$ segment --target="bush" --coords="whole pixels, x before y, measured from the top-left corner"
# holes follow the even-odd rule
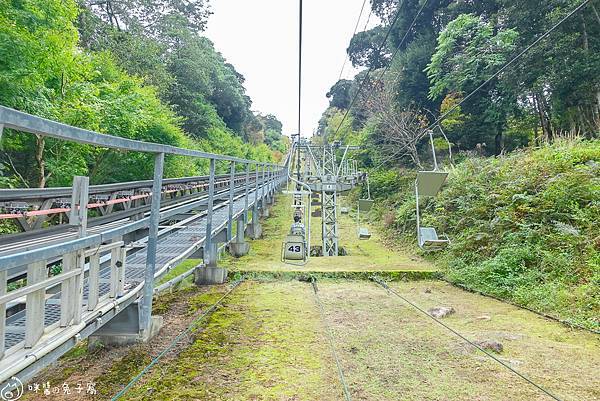
[[[600,141],[561,142],[536,150],[519,151],[503,157],[465,159],[451,173],[446,185],[437,198],[423,202],[423,224],[432,226],[451,237],[453,243],[440,257],[449,279],[462,285],[530,307],[591,328],[600,329],[600,231],[597,226],[600,213]],[[380,179],[386,186],[402,193],[395,196],[396,220],[394,226],[397,232],[414,240],[415,224],[414,199],[411,195],[412,185],[408,179],[402,180],[402,186]]]

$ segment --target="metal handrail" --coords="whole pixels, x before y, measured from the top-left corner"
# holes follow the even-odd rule
[[[72,187],[52,187],[50,188],[30,188],[8,189],[0,189],[0,201],[20,199],[28,199],[26,200],[37,199],[60,198],[71,196],[72,191]],[[89,190],[90,195],[117,191],[151,187],[154,180],[140,180],[125,182],[108,184],[90,185]],[[163,186],[191,182],[201,182],[208,181],[209,175],[203,176],[195,176],[178,178],[164,179],[162,183]],[[229,178],[229,173],[215,176],[217,180]],[[245,173],[237,173],[235,178],[245,177]]]
[[[253,164],[277,166],[276,164],[261,162],[229,156],[210,153],[196,150],[181,148],[169,145],[140,141],[96,132],[72,126],[19,111],[0,105],[0,125],[20,131],[86,144],[107,148],[152,153],[160,153],[194,157]]]

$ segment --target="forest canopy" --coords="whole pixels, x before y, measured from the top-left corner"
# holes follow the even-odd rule
[[[211,41],[201,35],[211,11],[206,1],[147,0],[79,0],[0,0],[0,104],[26,112],[102,133],[266,161],[280,160],[288,144],[281,132],[281,124],[274,115],[264,116],[251,111],[252,102],[245,92],[243,76],[218,53]],[[17,132],[6,129],[2,138],[0,153],[0,187],[25,187],[70,186],[72,175],[89,175],[93,184],[148,178],[153,173],[151,155],[102,149]],[[200,174],[206,171],[206,162],[180,157],[166,157],[165,174],[170,177]]]
[[[600,17],[598,0],[592,1],[524,55],[521,59],[489,82],[472,95],[468,95],[489,79],[503,66],[582,3],[574,0],[552,0],[541,2],[526,2],[514,0],[488,0],[473,2],[410,0],[371,0],[371,12],[380,18],[381,24],[354,36],[346,51],[354,67],[365,68],[351,80],[344,79],[334,84],[327,95],[331,103],[321,120],[319,134],[334,140],[352,137],[363,145],[363,161],[370,166],[389,165],[421,166],[428,149],[421,133],[441,115],[451,112],[433,131],[442,141],[440,149],[448,147],[444,135],[456,153],[474,151],[484,155],[496,155],[522,147],[552,142],[559,137],[598,138],[600,130]],[[356,95],[356,99],[343,125],[339,116],[345,114]],[[389,38],[384,42],[388,30]]]

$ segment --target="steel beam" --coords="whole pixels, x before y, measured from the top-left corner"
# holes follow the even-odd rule
[[[212,265],[217,256],[212,254],[215,250],[217,248],[213,246],[212,229],[212,225],[214,202],[214,187],[215,167],[216,159],[210,159],[209,176],[209,187],[208,204],[206,220],[206,235],[204,243],[203,256],[205,266],[206,265]]]

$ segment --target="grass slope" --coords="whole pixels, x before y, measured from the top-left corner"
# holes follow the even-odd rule
[[[469,158],[452,170],[444,190],[424,208],[424,225],[430,225],[449,235],[452,240],[449,250],[438,259],[445,268],[447,277],[454,282],[534,309],[595,330],[600,328],[600,141],[585,142],[563,142],[539,149],[517,152],[497,158]],[[395,234],[414,241],[415,211],[411,185],[414,178],[387,173],[373,174],[373,187],[389,188],[395,195],[379,194],[386,199],[386,209],[395,211],[384,216]]]
[[[271,210],[270,217],[262,221],[263,227],[263,238],[251,242],[250,251],[247,256],[240,258],[227,257],[219,263],[233,271],[285,271],[340,272],[391,271],[434,271],[436,267],[417,256],[413,256],[384,243],[382,237],[376,227],[371,227],[372,236],[371,240],[358,240],[356,232],[356,223],[350,215],[338,215],[339,225],[340,245],[346,249],[348,256],[333,258],[314,257],[310,259],[306,266],[292,266],[281,262],[281,245],[290,227],[292,212],[290,195],[280,195]],[[311,245],[321,245],[321,218],[313,218],[311,224]]]
[[[433,400],[473,401],[513,400],[544,401],[550,398],[447,330],[374,283],[325,281],[319,283],[320,297],[324,304],[327,319],[332,329],[346,378],[354,400],[384,401],[389,400],[418,401]],[[424,309],[442,305],[455,307],[456,313],[444,319],[444,323],[455,329],[472,341],[494,340],[502,343],[504,350],[494,355],[565,401],[594,400],[600,399],[600,391],[597,386],[596,367],[600,361],[598,337],[590,333],[575,331],[516,307],[485,297],[465,292],[446,283],[434,280],[390,284],[393,288],[413,303]]]
[[[178,354],[177,358],[163,363],[145,378],[142,384],[133,389],[124,399],[130,400],[264,400],[331,400],[340,398],[341,389],[337,383],[331,359],[308,284],[295,282],[279,283],[256,283],[246,282],[240,286],[194,335],[194,343]]]

